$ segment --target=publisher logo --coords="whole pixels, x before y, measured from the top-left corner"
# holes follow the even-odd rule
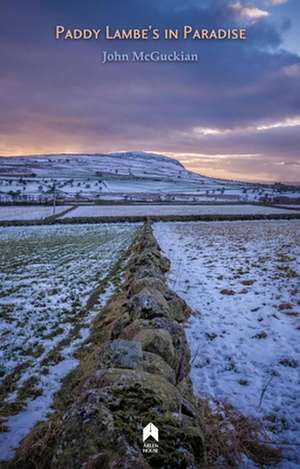
[[[159,438],[159,431],[157,427],[152,423],[149,423],[143,430],[143,453],[158,453],[158,448],[159,448],[158,444]]]

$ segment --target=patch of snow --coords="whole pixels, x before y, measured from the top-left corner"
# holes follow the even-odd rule
[[[43,206],[39,205],[37,206],[0,206],[0,221],[25,220],[37,220],[46,218],[50,216],[59,214],[68,209],[72,206],[57,206],[54,213],[53,207],[49,206]]]
[[[254,221],[250,222],[180,223],[158,223],[154,225],[155,234],[165,254],[171,260],[171,269],[168,278],[169,286],[188,303],[194,312],[186,324],[186,335],[191,351],[191,377],[195,392],[208,398],[212,404],[227,401],[243,413],[260,419],[276,444],[283,448],[284,460],[281,467],[285,469],[300,467],[299,445],[300,441],[300,396],[300,343],[299,339],[300,325],[300,221]]]
[[[282,214],[290,213],[288,210],[272,207],[244,204],[246,205],[86,205],[80,206],[63,216],[63,218],[85,217],[124,216],[162,216],[207,215],[244,215],[267,214],[275,213]]]
[[[59,389],[61,380],[77,363],[73,356],[74,352],[88,337],[92,320],[105,304],[114,291],[114,285],[110,282],[93,307],[87,309],[87,301],[91,293],[110,272],[122,252],[127,249],[139,224],[103,224],[97,225],[15,227],[3,229],[0,235],[1,259],[2,270],[0,274],[1,293],[0,298],[1,317],[0,322],[0,366],[2,374],[0,383],[21,364],[31,361],[18,378],[15,391],[6,396],[2,404],[13,403],[17,400],[20,387],[31,377],[38,378],[37,385],[41,395],[32,400],[28,400],[24,409],[16,415],[10,416],[6,423],[9,431],[0,433],[0,460],[9,458],[27,432],[40,420],[44,419],[49,411],[54,393]],[[68,345],[63,345],[60,351],[61,359],[58,364],[49,360],[46,364],[42,362],[78,324],[80,327]],[[42,347],[41,354],[34,355],[38,347]]]

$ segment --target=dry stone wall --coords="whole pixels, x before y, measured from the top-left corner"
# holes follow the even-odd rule
[[[91,337],[90,351],[86,353],[79,368],[63,386],[56,404],[56,411],[48,421],[35,428],[23,442],[14,461],[8,467],[65,469],[72,468],[126,468],[130,469],[157,468],[206,468],[204,443],[201,428],[201,410],[193,394],[189,378],[190,364],[190,354],[182,325],[190,313],[188,306],[166,286],[165,275],[169,268],[169,262],[162,254],[152,232],[150,224],[146,223],[131,248],[125,272],[125,281],[95,322]],[[151,422],[159,429],[159,439],[150,452],[142,437],[143,428]],[[146,443],[153,443],[151,436]]]

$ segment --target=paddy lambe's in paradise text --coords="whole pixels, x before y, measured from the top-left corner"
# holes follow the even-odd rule
[[[84,28],[80,27],[74,28],[69,28],[63,25],[56,25],[54,34],[56,40],[97,40],[101,39],[110,40],[157,40],[161,39],[168,40],[177,40],[181,39],[186,40],[247,40],[247,28],[196,28],[190,25],[185,25],[181,28],[166,28],[162,29],[151,26],[144,28],[138,28],[120,29],[112,28],[107,25],[102,28]]]

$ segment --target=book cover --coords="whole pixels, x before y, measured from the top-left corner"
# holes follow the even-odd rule
[[[299,342],[300,320],[300,91],[299,0],[139,0],[35,1],[2,0],[0,7],[0,356],[0,467],[25,469],[160,468],[164,469],[259,468],[297,469],[300,465],[300,351]]]

